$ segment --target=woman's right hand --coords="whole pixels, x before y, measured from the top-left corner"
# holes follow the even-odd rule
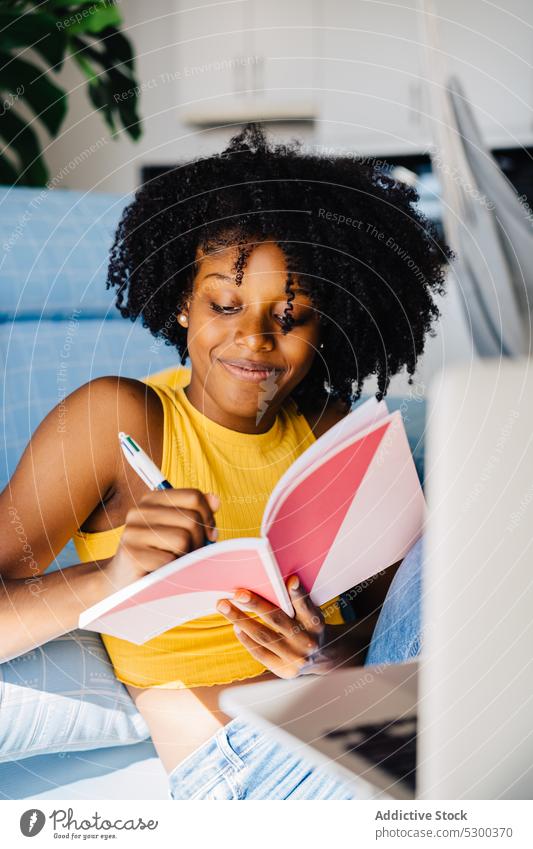
[[[116,554],[108,560],[105,570],[114,591],[129,585],[138,579],[183,555],[203,546],[206,535],[213,542],[218,536],[214,514],[220,505],[219,497],[211,493],[205,494],[198,489],[178,489],[153,491],[144,496],[135,507],[128,511],[124,528]]]

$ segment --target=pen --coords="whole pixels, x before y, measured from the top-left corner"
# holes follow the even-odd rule
[[[118,432],[119,440],[122,451],[129,464],[151,490],[173,489],[172,485],[164,477],[161,471],[131,436],[123,432]],[[206,538],[206,544],[211,544],[215,541]]]

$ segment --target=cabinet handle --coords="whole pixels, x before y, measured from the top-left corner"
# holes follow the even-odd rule
[[[253,87],[256,93],[264,94],[264,57],[255,57],[256,61],[254,61],[252,74],[253,78]]]
[[[408,118],[410,123],[416,125],[420,125],[421,121],[420,111],[421,107],[421,90],[420,81],[415,82],[409,82],[408,87],[409,96],[408,98],[409,114]]]

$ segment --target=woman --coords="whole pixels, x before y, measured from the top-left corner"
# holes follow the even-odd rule
[[[303,450],[347,413],[369,375],[376,373],[380,398],[386,392],[391,376],[405,366],[411,376],[437,311],[431,294],[443,291],[443,265],[450,255],[415,207],[416,193],[351,158],[322,158],[301,154],[296,146],[271,146],[253,124],[234,138],[225,153],[194,162],[141,188],[123,214],[111,253],[108,284],[117,288],[117,305],[124,317],[136,319],[191,360],[191,370],[179,369],[166,380],[141,381],[108,377],[90,381],[65,399],[60,433],[55,409],[40,424],[1,499],[4,549],[0,566],[7,594],[2,617],[4,658],[12,657],[75,627],[81,610],[210,539],[258,535],[263,509],[277,480]],[[171,798],[352,798],[353,790],[342,782],[325,777],[240,720],[231,721],[217,708],[221,688],[265,678],[325,673],[344,664],[361,665],[381,607],[399,564],[395,564],[357,593],[356,625],[344,623],[339,599],[316,609],[294,577],[287,582],[297,616],[294,621],[246,588],[219,604],[216,613],[179,626],[140,646],[102,635],[118,678],[126,684],[146,722],[169,777]],[[82,563],[42,579],[46,592],[28,593],[28,568],[5,515],[16,508],[33,554],[33,579],[72,536]],[[151,494],[122,459],[117,432],[129,432],[161,468],[175,489]]]

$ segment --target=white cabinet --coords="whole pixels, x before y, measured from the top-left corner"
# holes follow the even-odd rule
[[[403,2],[373,3],[362,0],[332,0],[327,4],[324,20],[320,77],[323,85],[321,116],[317,139],[323,143],[345,145],[364,153],[415,153],[429,144],[429,127],[421,112],[422,92],[420,73],[421,63],[416,10],[410,8]]]
[[[181,17],[180,36],[177,50],[184,72],[180,82],[180,101],[183,122],[198,126],[264,117],[289,120],[313,119],[317,110],[314,80],[315,63],[313,51],[316,35],[312,27],[313,10],[320,4],[302,0],[264,2],[256,0],[225,4],[213,8],[213,4],[203,0],[193,10],[184,7]]]
[[[246,0],[213,5],[212,0],[196,0],[193,7],[181,0],[177,20],[176,75],[178,79],[180,118],[188,126],[212,126],[261,118],[276,120],[310,120],[307,139],[326,146],[348,147],[362,153],[390,155],[423,152],[432,142],[428,97],[432,96],[424,75],[424,59],[418,0]],[[434,0],[441,45],[448,69],[460,77],[489,145],[533,144],[532,96],[533,26],[533,0],[506,0],[504,7],[478,0]]]
[[[188,115],[219,111],[242,85],[242,81],[252,58],[243,51],[242,16],[242,3],[223,4],[218,8],[209,0],[195,0],[194,5],[181,3],[182,11],[177,18],[178,40],[176,47],[176,63],[175,72],[178,83],[178,102],[183,120]]]

